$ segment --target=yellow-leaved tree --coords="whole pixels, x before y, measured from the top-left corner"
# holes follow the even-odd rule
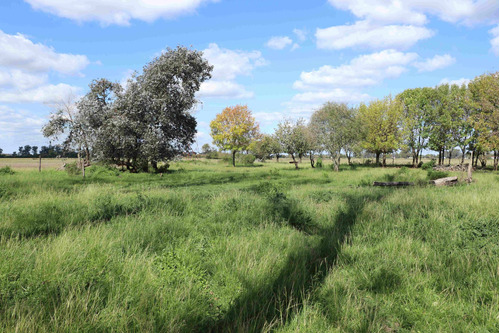
[[[247,106],[237,105],[236,106],[226,107],[221,113],[217,114],[215,119],[211,121],[210,125],[213,142],[216,146],[223,150],[229,150],[232,154],[232,163],[235,167],[235,156],[238,151],[246,150],[252,141],[259,137],[259,127]]]

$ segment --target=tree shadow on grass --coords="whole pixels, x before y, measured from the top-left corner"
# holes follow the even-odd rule
[[[347,204],[347,208],[339,212],[329,227],[325,228],[314,224],[314,219],[298,207],[295,202],[286,198],[277,199],[272,197],[268,198],[273,207],[289,225],[298,230],[307,234],[322,237],[317,246],[302,248],[290,254],[283,269],[275,279],[266,284],[257,286],[246,286],[247,290],[237,299],[229,310],[216,322],[211,325],[198,328],[200,332],[256,332],[265,331],[286,323],[302,309],[304,302],[315,286],[322,283],[329,271],[335,264],[343,244],[349,241],[351,229],[356,221],[358,216],[368,202],[381,200],[385,191],[379,190],[362,195],[344,194]]]

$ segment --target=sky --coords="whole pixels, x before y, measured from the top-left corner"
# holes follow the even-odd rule
[[[240,104],[247,105],[259,123],[262,132],[271,133],[278,122],[285,118],[307,118],[326,101],[343,102],[353,105],[400,92],[409,88],[435,86],[444,83],[464,83],[486,72],[497,72],[499,67],[498,22],[499,2],[489,0],[307,0],[255,0],[0,0],[0,146],[6,154],[15,151],[22,145],[48,145],[49,141],[40,132],[56,104],[84,95],[93,79],[103,78],[122,83],[135,71],[139,71],[164,50],[181,45],[203,51],[204,56],[214,67],[211,79],[202,85],[197,97],[200,101],[194,114],[198,122],[196,140],[193,149],[199,151],[204,143],[211,143],[209,122],[226,107]]]

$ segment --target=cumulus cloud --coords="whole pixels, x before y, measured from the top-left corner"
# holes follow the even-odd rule
[[[443,84],[455,85],[462,86],[463,84],[468,85],[468,84],[471,80],[466,78],[462,78],[454,80],[451,80],[447,78],[443,78],[439,83],[440,85]]]
[[[334,26],[323,29],[318,28],[315,35],[317,40],[317,47],[320,49],[332,49],[337,50],[352,47],[356,47],[376,49],[385,49],[389,48],[396,49],[406,49],[412,46],[420,40],[432,37],[435,34],[428,28],[409,25],[396,25],[378,26],[373,24],[368,21],[358,21],[351,25],[346,25]]]
[[[7,34],[0,30],[0,66],[13,69],[17,69],[29,72],[42,72],[53,71],[65,74],[77,74],[82,70],[90,63],[88,58],[83,55],[75,55],[55,52],[53,48],[47,46],[39,43],[34,43],[25,36],[21,34],[12,35]]]
[[[116,24],[117,25],[129,25],[132,19],[151,22],[160,18],[170,19],[185,14],[193,13],[199,7],[203,4],[213,2],[217,2],[217,0],[131,0],[124,1],[107,0],[25,0],[35,9],[80,22],[89,21],[97,21],[104,25]]]
[[[248,98],[253,97],[253,93],[248,91],[240,84],[235,81],[238,76],[250,76],[255,68],[266,65],[267,63],[259,51],[248,51],[233,50],[221,48],[216,43],[211,43],[207,49],[203,50],[203,55],[214,68],[212,74],[212,79],[202,84],[199,91],[198,96],[203,97],[236,98]]]
[[[490,31],[489,29],[489,34],[493,37],[490,41],[491,47],[491,49],[498,57],[499,53],[499,28],[498,26],[494,28],[493,27]]]
[[[210,80],[202,84],[198,93],[198,97],[233,98],[250,98],[254,96],[253,92],[247,91],[244,86],[233,81]]]
[[[356,17],[384,24],[399,23],[422,25],[428,22],[428,15],[436,16],[446,22],[472,25],[483,23],[489,24],[498,22],[498,1],[494,0],[450,0],[446,1],[422,0],[329,0],[329,3],[334,7],[352,12]]]
[[[44,140],[41,129],[46,120],[32,113],[25,110],[17,110],[0,104],[0,139],[5,153],[9,153],[17,149],[19,145],[28,143],[31,144],[44,142]]]
[[[57,103],[68,98],[68,97],[76,94],[81,88],[62,83],[60,83],[55,85],[51,84],[41,86],[33,89],[23,90],[0,90],[0,102],[11,103]]]
[[[294,88],[302,90],[328,90],[337,88],[354,87],[358,87],[374,85],[387,78],[394,78],[399,76],[407,70],[406,65],[417,59],[418,55],[415,53],[405,53],[394,50],[385,50],[380,52],[359,56],[353,59],[347,64],[334,67],[327,65],[321,67],[317,70],[309,72],[302,72],[299,80],[294,83]]]
[[[269,48],[279,50],[283,49],[289,45],[293,43],[292,39],[287,36],[276,36],[271,38],[270,38],[268,42],[266,44]]]
[[[432,58],[429,58],[423,61],[419,62],[415,62],[413,65],[417,68],[419,72],[428,72],[447,67],[455,63],[456,59],[448,54],[444,54],[446,55],[436,55]]]

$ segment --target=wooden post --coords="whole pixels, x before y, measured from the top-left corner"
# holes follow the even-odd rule
[[[474,154],[474,150],[471,151],[471,156],[470,161],[468,167],[468,173],[467,182],[470,183],[472,182],[472,166]]]
[[[40,152],[39,157],[39,172],[41,172],[41,168],[42,156]]]

